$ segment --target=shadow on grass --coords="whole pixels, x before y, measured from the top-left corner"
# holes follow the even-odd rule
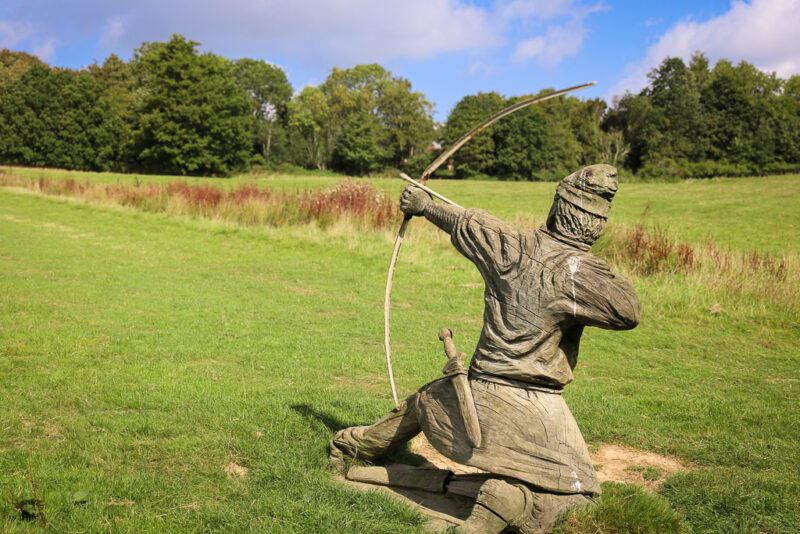
[[[311,422],[318,422],[330,432],[334,432],[355,425],[346,423],[335,416],[321,411],[309,404],[292,404],[290,408]]]
[[[306,403],[302,404],[294,404],[289,407],[308,420],[313,424],[320,424],[331,434],[339,430],[357,425],[354,423],[345,423],[334,415],[324,412],[309,404]],[[427,459],[411,451],[408,442],[407,442],[380,459],[379,463],[399,463],[417,466],[422,465]]]

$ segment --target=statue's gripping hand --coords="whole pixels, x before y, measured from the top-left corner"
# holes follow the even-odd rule
[[[414,216],[423,215],[426,207],[432,200],[431,196],[421,189],[413,185],[408,185],[404,190],[400,199],[400,208],[405,214]]]

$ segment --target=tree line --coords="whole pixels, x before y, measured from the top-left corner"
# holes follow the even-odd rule
[[[464,96],[453,108],[444,124],[434,123],[432,103],[408,81],[373,63],[345,69],[333,68],[324,82],[295,92],[282,69],[265,61],[246,58],[233,60],[198,50],[199,44],[175,34],[168,42],[144,42],[127,63],[115,55],[79,71],[51,67],[28,53],[0,50],[0,163],[85,170],[221,176],[256,167],[276,169],[291,166],[359,174],[397,168],[418,176],[443,145],[447,146],[491,114],[530,95],[506,97],[495,92]],[[743,62],[735,66],[723,59],[711,69],[705,55],[696,54],[688,66],[680,58],[668,58],[650,73],[650,84],[638,94],[625,94],[610,106],[603,100],[560,97],[516,113],[476,136],[455,155],[446,171],[457,177],[487,176],[518,180],[556,179],[585,164],[607,162],[646,176],[687,176],[746,175],[800,170],[800,75],[783,80]]]

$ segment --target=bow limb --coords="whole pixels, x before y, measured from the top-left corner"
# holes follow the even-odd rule
[[[397,234],[389,266],[385,293],[384,308],[385,349],[386,355],[388,372],[395,408],[399,408],[399,405],[394,378],[391,358],[390,335],[390,321],[389,323],[391,293],[393,281],[393,275],[395,270],[400,248],[411,216],[405,215]]]

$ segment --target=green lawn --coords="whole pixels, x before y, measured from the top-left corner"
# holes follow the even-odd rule
[[[332,481],[326,470],[326,444],[336,428],[372,422],[392,406],[382,350],[382,297],[392,237],[389,232],[355,233],[336,224],[325,232],[314,227],[248,228],[49,198],[0,189],[0,492],[17,494],[35,483],[45,497],[48,525],[53,532],[340,532],[421,532],[422,518],[384,496],[351,491]],[[645,309],[641,326],[630,332],[586,331],[574,382],[564,394],[590,446],[613,442],[675,455],[693,463],[696,469],[668,480],[662,494],[696,532],[795,532],[800,521],[800,416],[800,333],[798,308],[708,286],[695,276],[658,274],[633,278]],[[636,222],[649,203],[647,220],[695,242],[708,238],[739,251],[754,249],[798,258],[799,177],[659,184],[624,184],[614,208],[618,224]],[[478,273],[441,238],[415,220],[395,278],[392,319],[395,372],[402,395],[439,376],[444,358],[436,334],[443,325],[453,328],[459,348],[473,347],[479,334],[482,302]],[[431,185],[463,205],[485,207],[512,219],[532,213],[542,218],[555,184],[431,181]],[[0,532],[41,531],[37,520],[21,520],[8,502],[0,500]],[[324,186],[337,178],[259,178],[259,184]],[[232,461],[251,470],[245,480],[230,478],[225,470]],[[88,491],[87,503],[72,503],[75,491]],[[96,181],[117,181],[115,176],[93,175]],[[382,180],[394,192],[402,182]],[[722,313],[708,313],[718,303]]]

